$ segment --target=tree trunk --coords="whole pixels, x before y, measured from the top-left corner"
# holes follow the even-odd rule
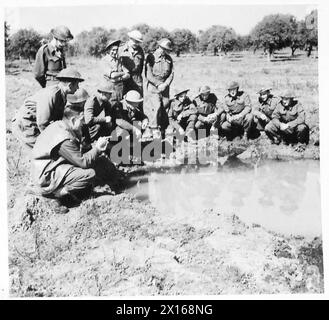
[[[176,52],[176,57],[179,57],[180,55],[180,51],[178,49]]]
[[[307,49],[307,57],[310,57],[312,52],[313,47],[312,46],[311,44]]]
[[[291,47],[291,56],[293,57],[295,52],[297,48],[293,47]]]
[[[273,56],[273,50],[272,49],[268,49],[267,52],[267,58],[268,62],[270,62]]]

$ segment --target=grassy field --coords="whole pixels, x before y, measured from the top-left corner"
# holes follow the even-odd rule
[[[153,295],[269,293],[288,293],[323,292],[322,239],[309,242],[302,238],[287,237],[269,232],[259,226],[248,226],[234,216],[212,211],[200,213],[200,220],[173,221],[164,216],[160,216],[152,206],[140,202],[124,193],[117,195],[89,199],[78,207],[70,210],[69,214],[61,216],[55,215],[43,199],[23,195],[29,179],[29,156],[12,135],[10,129],[10,121],[16,109],[20,107],[25,98],[41,88],[33,78],[31,65],[23,61],[6,62],[6,101],[9,239],[9,258],[11,295],[18,296],[122,295]],[[190,98],[197,94],[198,88],[205,84],[209,85],[221,101],[226,93],[225,86],[231,79],[241,83],[241,89],[249,93],[253,104],[257,101],[257,92],[261,87],[271,86],[275,95],[286,89],[292,89],[306,109],[307,120],[312,132],[318,131],[319,120],[318,85],[318,60],[307,58],[304,52],[296,52],[295,58],[289,58],[289,51],[277,53],[274,61],[270,62],[261,53],[233,53],[223,57],[191,55],[174,58],[175,76],[171,88],[190,88]],[[76,67],[85,79],[81,86],[93,93],[97,85],[103,78],[104,66],[98,58],[68,58],[68,65]],[[148,113],[148,102],[146,94],[144,108]]]

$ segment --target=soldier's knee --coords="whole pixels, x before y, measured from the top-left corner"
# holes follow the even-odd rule
[[[299,124],[296,129],[298,132],[307,132],[309,131],[309,127],[305,124]]]
[[[224,122],[221,126],[223,130],[227,130],[231,128],[231,127],[230,123],[226,121],[227,122]]]
[[[86,180],[92,180],[96,177],[96,173],[94,169],[90,168],[91,169],[85,169],[85,176]]]

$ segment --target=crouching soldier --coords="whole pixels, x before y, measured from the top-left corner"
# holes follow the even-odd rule
[[[169,112],[168,110],[169,126],[168,131],[174,130],[180,134],[178,135],[184,135],[186,132],[186,136],[190,137],[193,136],[194,132],[195,123],[197,119],[197,109],[187,95],[188,89],[182,91],[176,91],[174,95],[174,99],[171,100],[170,105]]]
[[[82,130],[84,123],[83,111],[80,106],[68,105],[65,109],[63,119],[52,123],[39,135],[32,152],[33,156],[33,178],[41,194],[54,199],[56,205],[55,209],[57,213],[65,213],[68,211],[64,204],[78,204],[81,198],[86,195],[86,191],[90,191],[95,177],[95,172],[92,167],[96,160],[107,147],[107,139],[103,137],[99,138],[92,149],[86,153],[81,153],[81,146]]]
[[[263,88],[258,92],[259,96],[258,101],[259,103],[255,108],[253,111],[254,121],[256,125],[256,129],[260,131],[264,131],[265,127],[272,119],[272,115],[274,110],[275,110],[276,106],[279,102],[279,99],[271,94],[271,88]]]
[[[265,130],[267,135],[274,144],[279,144],[283,140],[287,144],[301,143],[302,144],[308,144],[309,140],[309,127],[305,123],[305,114],[304,110],[302,106],[298,101],[294,99],[295,95],[289,90],[280,95],[281,99],[277,105],[272,115],[272,120],[266,125]]]
[[[253,116],[251,112],[251,103],[249,95],[243,91],[239,90],[239,84],[233,80],[227,87],[228,93],[225,97],[224,109],[226,118],[222,125],[222,129],[224,134],[228,140],[231,140],[238,136],[242,136],[245,138],[249,138],[250,131],[252,127],[253,121]]]
[[[47,87],[40,90],[32,96],[26,99],[21,107],[17,112],[13,120],[12,129],[13,133],[20,142],[32,149],[38,135],[52,122],[62,119],[65,105],[66,105],[68,94],[74,94],[79,87],[79,82],[84,81],[81,77],[80,73],[73,69],[68,68],[63,70],[58,74],[57,78],[60,82],[56,85]]]
[[[218,117],[221,116],[221,111],[217,104],[218,100],[216,94],[209,92],[211,91],[209,86],[206,85],[199,88],[199,93],[197,97],[193,100],[193,104],[195,105],[197,113],[197,118],[195,124],[196,134],[199,129],[206,129],[206,135],[209,135],[210,131],[212,127],[216,122]]]
[[[117,102],[111,104],[110,101],[112,96],[115,92],[113,85],[109,83],[107,84],[98,86],[97,93],[93,95],[89,98],[85,104],[84,109],[84,115],[86,124],[89,128],[89,133],[91,141],[95,141],[102,136],[109,136],[114,129],[116,128],[117,124],[117,119],[121,117],[119,103]]]

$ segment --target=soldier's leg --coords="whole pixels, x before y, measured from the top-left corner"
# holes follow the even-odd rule
[[[267,136],[268,136],[270,140],[276,143],[280,143],[281,139],[280,122],[278,119],[272,119],[265,127],[265,132]]]
[[[251,128],[252,130],[253,120],[253,114],[251,113],[246,114],[243,118],[243,126],[244,132],[247,136],[248,137],[250,136]]]
[[[162,99],[160,94],[151,92],[150,91],[148,95],[149,105],[149,109],[145,111],[149,119],[149,126],[152,128],[157,128],[157,113],[162,103]]]
[[[310,133],[309,127],[305,124],[300,124],[298,125],[297,125],[295,130],[297,137],[297,142],[308,144],[309,142],[309,131]]]
[[[235,134],[234,134],[236,130],[234,130],[234,127],[230,122],[226,121],[222,124],[221,128],[224,135],[227,139],[228,140],[233,140]]]

